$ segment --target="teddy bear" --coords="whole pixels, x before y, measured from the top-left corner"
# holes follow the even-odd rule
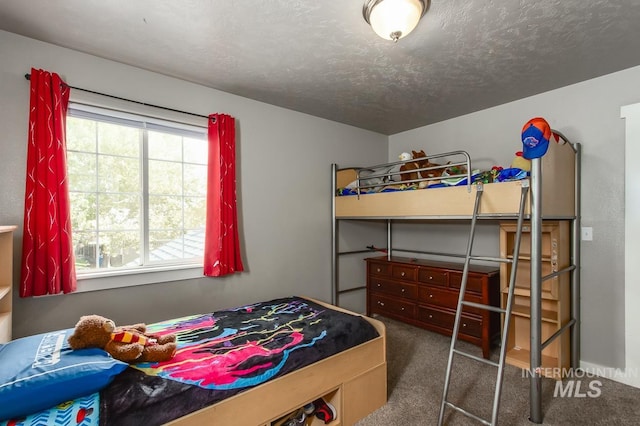
[[[411,154],[407,153],[403,153],[399,156],[400,160],[405,161],[411,159],[417,160],[415,161],[411,161],[404,164],[400,167],[401,177],[402,181],[416,180],[421,178],[420,172],[413,171],[421,168],[419,158],[423,158],[426,157],[426,153],[422,150],[418,152],[412,150]]]
[[[153,362],[167,361],[173,357],[177,348],[175,334],[159,335],[146,335],[146,324],[142,323],[117,327],[113,321],[99,315],[87,315],[80,318],[68,340],[69,345],[73,350],[88,348],[102,348],[115,359],[130,363]]]
[[[400,167],[401,177],[402,181],[422,179],[426,178],[433,179],[442,176],[446,169],[440,164],[430,162],[424,150],[416,151],[412,150],[412,154],[406,153],[402,153],[399,158],[404,161],[411,159],[416,160],[416,161],[407,162]],[[438,183],[438,181],[432,180],[428,181],[423,181],[419,183],[419,187],[422,188],[434,183]],[[429,170],[419,170],[422,169],[426,169],[428,168],[434,168]]]

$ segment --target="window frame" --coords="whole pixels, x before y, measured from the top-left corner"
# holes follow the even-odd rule
[[[190,131],[195,135],[207,137],[207,117],[163,109],[120,99],[111,99],[94,93],[81,93],[80,96],[71,96],[67,116],[78,116],[87,115],[83,118],[90,118],[92,112],[102,116],[112,117],[114,122],[121,120],[123,124],[128,119],[133,117],[136,121],[142,118],[151,125],[145,130],[181,129],[185,131],[185,135]],[[78,285],[77,291],[82,292],[111,289],[200,278],[204,276],[202,267],[203,257],[163,264],[144,265],[140,267],[123,269],[116,268],[104,269],[96,269],[86,272],[76,272]],[[143,206],[147,207],[143,213],[148,218],[148,192],[144,187],[141,191],[144,198]],[[140,172],[143,173],[148,161],[147,153],[140,153],[144,158]],[[144,238],[148,240],[148,231],[142,223]]]

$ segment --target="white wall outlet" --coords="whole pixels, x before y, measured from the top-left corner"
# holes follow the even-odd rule
[[[592,227],[582,227],[581,230],[581,240],[584,241],[592,241],[593,239],[593,231]]]

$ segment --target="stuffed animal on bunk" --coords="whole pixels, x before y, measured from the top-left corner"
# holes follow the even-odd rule
[[[445,169],[441,168],[432,170],[426,170],[418,171],[421,169],[432,167],[438,167],[442,165],[430,162],[424,150],[416,151],[412,150],[411,154],[404,152],[399,156],[400,160],[405,161],[412,159],[417,161],[410,161],[404,164],[400,167],[401,177],[403,181],[437,177],[441,176]],[[428,181],[419,182],[419,186],[422,188],[428,185]]]
[[[527,171],[527,172],[531,170],[531,161],[528,159],[524,158],[523,153],[522,151],[518,151],[517,153],[516,151],[515,157],[512,161],[510,167],[512,168],[516,168]]]
[[[420,154],[416,151],[412,151],[412,153],[404,152],[399,156],[400,161],[408,161],[405,163],[400,166],[400,175],[401,181],[418,180],[421,176],[419,172],[413,171],[420,168],[418,161],[410,161],[407,160],[411,160],[419,158]],[[425,157],[424,151],[421,151]]]
[[[413,159],[413,154],[406,152],[402,152],[399,156],[399,160],[402,161],[407,161]]]
[[[430,161],[424,151],[412,151],[412,158],[417,159],[417,162],[407,163],[408,164],[417,164],[416,169],[432,168],[429,170],[423,170],[411,173],[415,175],[415,179],[429,179],[418,183],[419,188],[424,188],[433,185],[438,185],[442,183],[438,178],[462,174],[466,173],[466,167],[462,166],[445,167],[450,163],[450,161],[445,164],[434,163]]]

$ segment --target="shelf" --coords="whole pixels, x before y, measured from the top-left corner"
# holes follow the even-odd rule
[[[516,287],[514,290],[514,295],[518,296],[529,297],[530,297],[530,289],[521,287]],[[553,301],[557,301],[558,299],[550,292],[542,291],[541,294],[542,299]],[[508,294],[508,288],[504,288],[500,291],[504,294]]]
[[[9,342],[12,337],[12,290],[13,282],[12,278],[13,260],[13,231],[17,228],[14,226],[0,226],[0,343]]]
[[[528,349],[515,347],[508,350],[506,354],[506,362],[511,365],[527,370],[529,370],[530,358],[530,352]],[[559,362],[558,358],[546,355],[543,354],[541,358],[542,370],[542,374],[546,377],[557,379],[561,379],[561,371],[558,367]]]
[[[514,303],[512,306],[512,315],[517,315],[526,318],[530,318],[530,306],[526,305],[518,305]],[[541,320],[547,322],[551,323],[558,324],[557,312],[552,310],[542,309],[541,312]]]
[[[530,369],[531,327],[531,267],[539,264],[541,277],[539,293],[541,298],[539,323],[541,335],[540,340],[544,342],[558,331],[570,318],[570,274],[561,274],[549,279],[541,279],[551,274],[568,267],[570,263],[570,230],[568,221],[544,221],[539,234],[539,258],[531,256],[531,247],[534,237],[530,232],[523,231],[519,253],[516,255],[518,260],[512,310],[509,322],[506,362],[524,369]],[[561,379],[562,371],[570,366],[570,336],[567,330],[548,344],[542,352],[541,364],[544,376]],[[513,251],[517,234],[517,226],[513,223],[500,223],[500,256],[514,260]],[[501,306],[506,307],[509,281],[514,264],[501,264]]]
[[[531,323],[528,316],[522,316],[512,315],[509,322],[510,326],[506,347],[507,347],[507,352],[506,363],[525,369],[529,369],[530,351],[530,327]],[[568,363],[568,353],[569,335],[565,333],[551,342],[542,351],[542,367],[547,371],[544,375],[555,378],[560,378],[560,371],[569,367]],[[560,324],[556,322],[541,321],[541,341],[544,342],[559,329]]]
[[[11,287],[9,286],[0,285],[0,299],[1,299],[11,291]]]
[[[522,261],[529,261],[531,260],[531,256],[529,254],[525,255],[519,255],[517,260]],[[541,257],[541,261],[544,262],[550,263],[552,259],[551,256],[547,256],[543,255]],[[513,255],[507,255],[506,258],[508,259],[513,259]]]
[[[11,313],[10,312],[6,313],[0,313],[0,343],[7,342],[11,340]]]

